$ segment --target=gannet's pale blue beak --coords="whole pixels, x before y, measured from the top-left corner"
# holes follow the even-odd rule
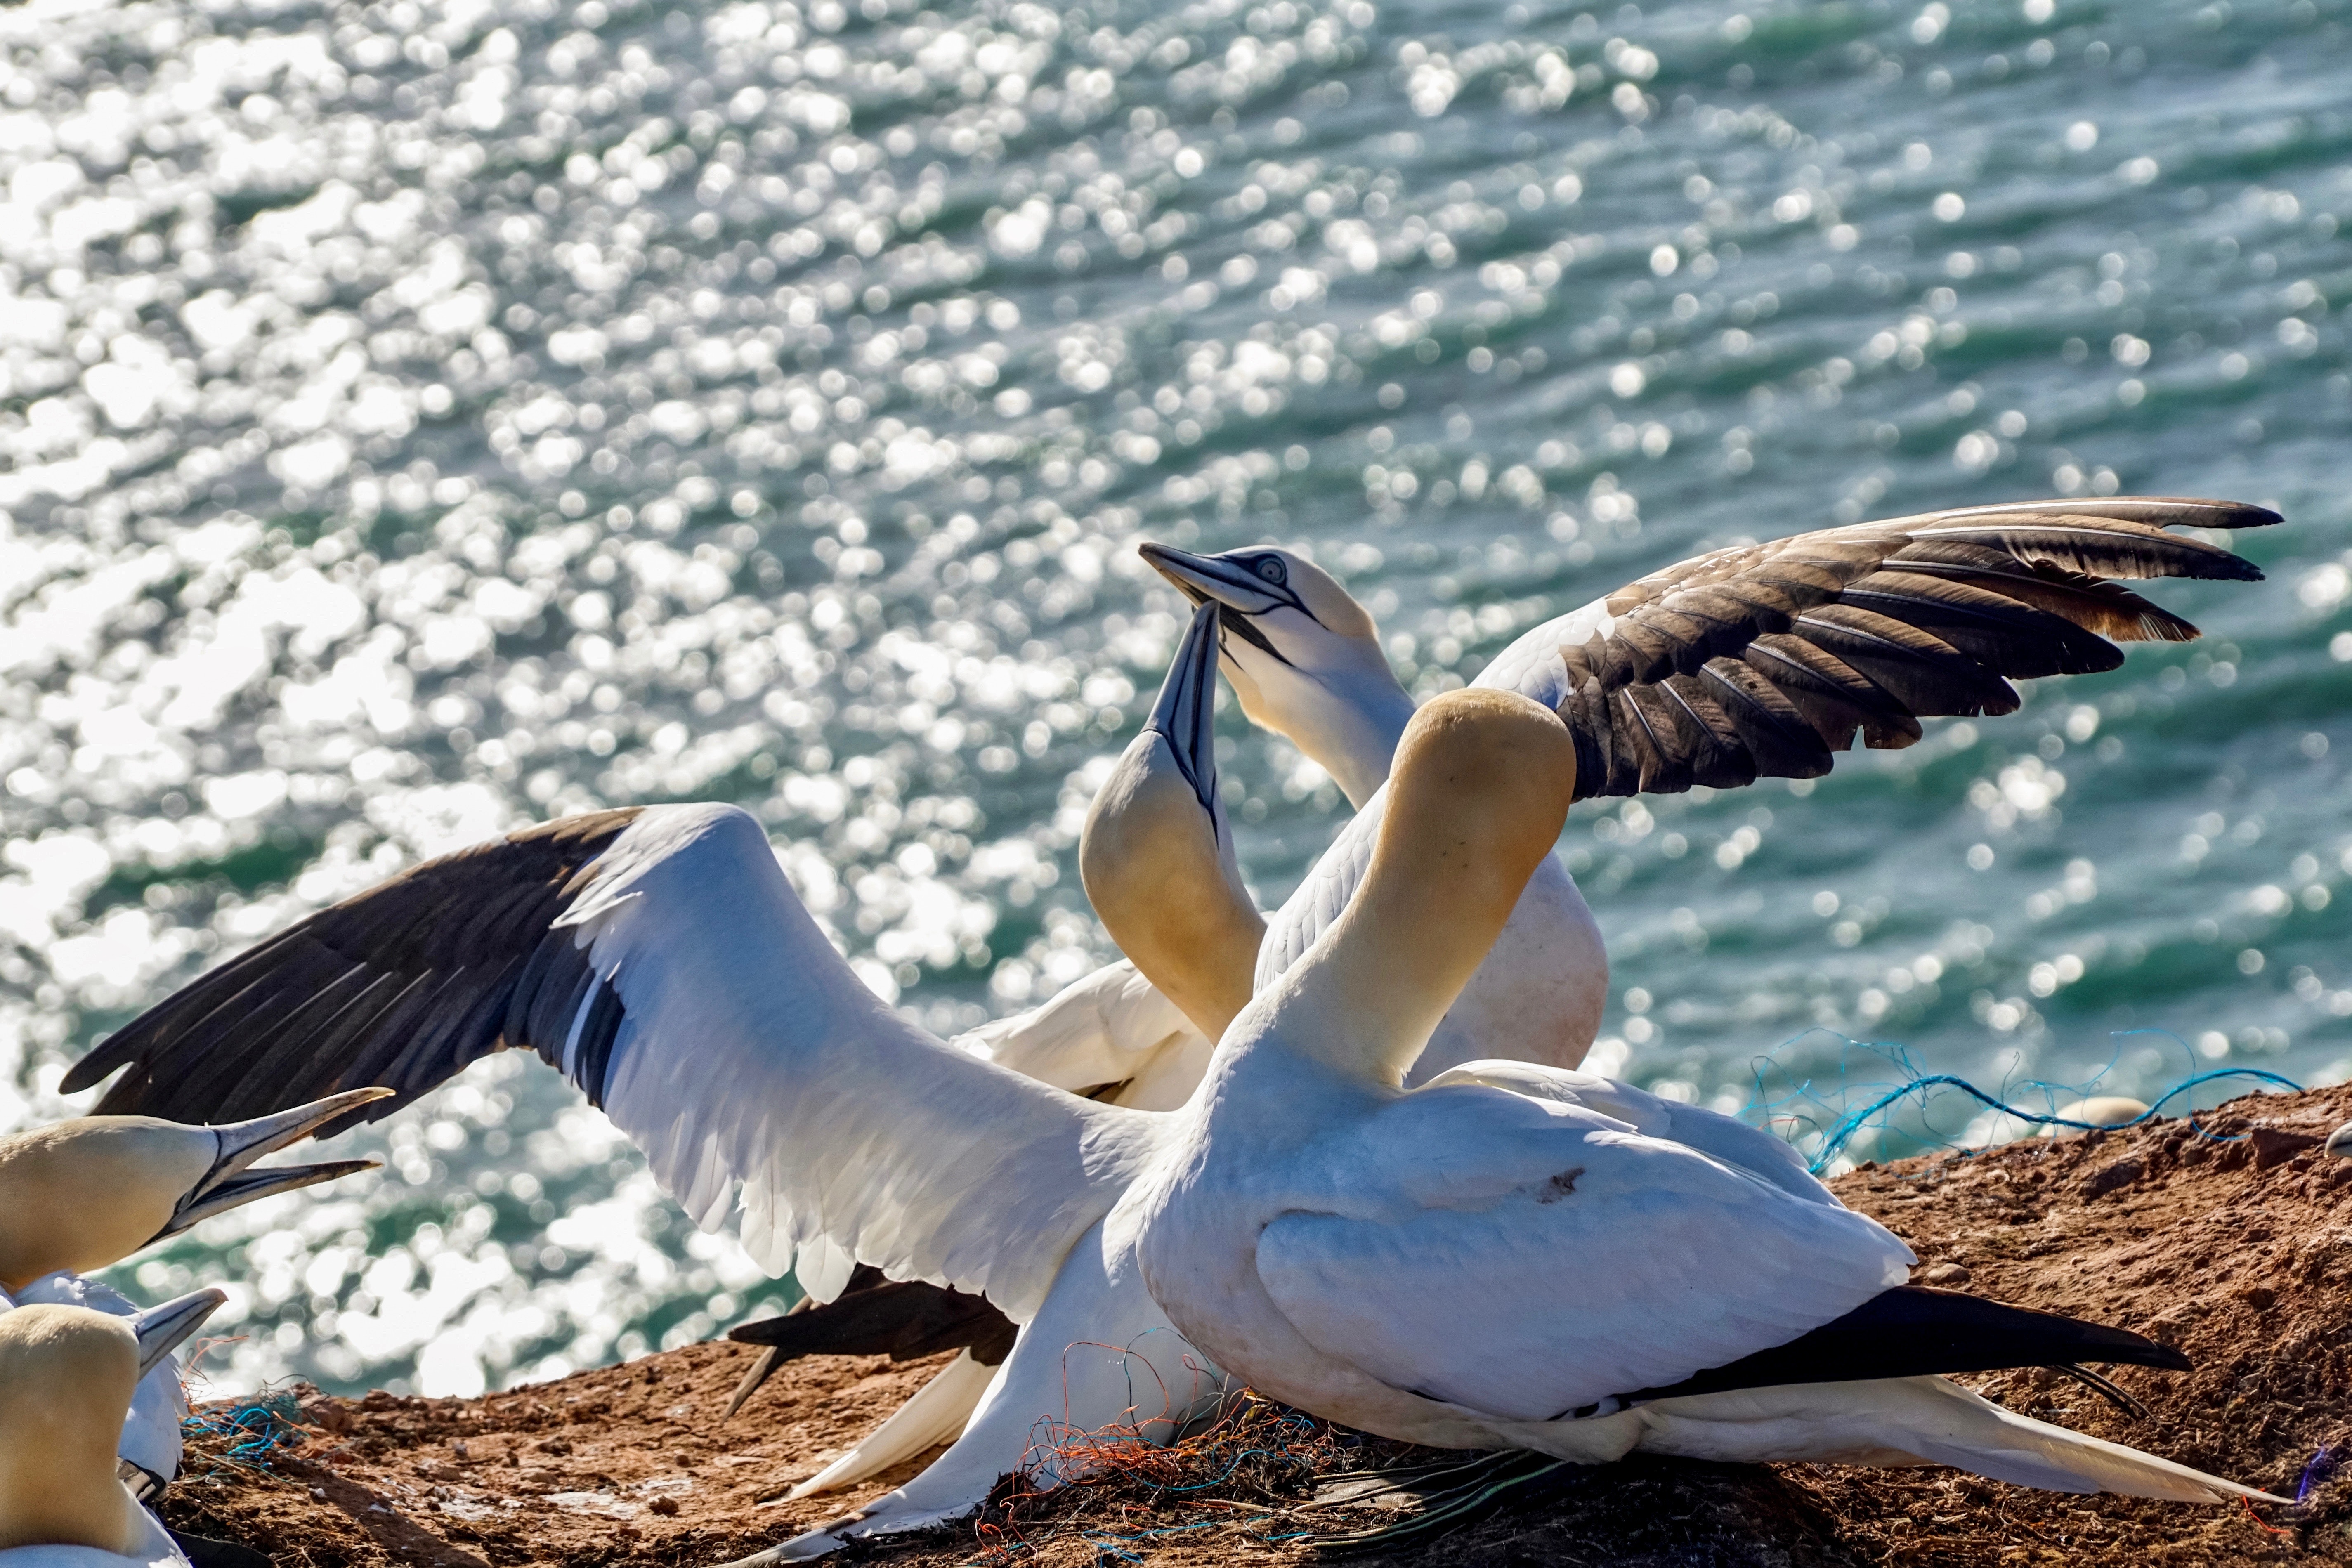
[[[1231,552],[1221,555],[1200,555],[1148,541],[1139,544],[1139,553],[1194,604],[1216,603],[1225,611],[1222,627],[1281,664],[1292,663],[1255,620],[1281,609],[1295,610],[1317,626],[1323,624],[1289,582],[1286,565],[1278,553],[1260,549]]]
[[[171,1219],[151,1242],[181,1233],[205,1218],[258,1198],[375,1168],[379,1161],[352,1160],[252,1171],[247,1168],[262,1156],[286,1147],[360,1106],[391,1096],[395,1091],[383,1088],[364,1088],[342,1092],[311,1103],[248,1121],[212,1126],[219,1145],[215,1163],[205,1175],[182,1198]]]
[[[1282,606],[1303,607],[1286,584],[1267,581],[1239,563],[1221,556],[1198,554],[1153,542],[1139,543],[1139,553],[1196,605],[1213,601],[1242,616],[1263,614]]]
[[[1204,811],[1217,816],[1213,726],[1221,607],[1214,599],[1202,602],[1186,631],[1145,729],[1161,736]]]
[[[139,1346],[139,1374],[142,1378],[199,1329],[227,1299],[226,1292],[217,1288],[205,1288],[141,1311],[131,1321]]]

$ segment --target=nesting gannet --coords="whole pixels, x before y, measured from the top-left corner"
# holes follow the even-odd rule
[[[1202,556],[1149,541],[1139,547],[1142,556],[1194,604],[1213,603],[1223,607],[1220,666],[1250,720],[1289,739],[1331,776],[1360,812],[1377,795],[1414,705],[1388,663],[1371,615],[1321,567],[1292,551],[1264,545]],[[1465,1059],[1505,1054],[1564,1068],[1580,1064],[1597,1033],[1608,996],[1608,961],[1598,926],[1564,864],[1554,854],[1538,868],[1496,946],[1411,1070],[1410,1081],[1423,1081]],[[1279,969],[1270,962],[1260,972],[1261,982]]]
[[[1256,1391],[1369,1432],[1442,1447],[1527,1448],[1591,1464],[1639,1449],[1716,1459],[1949,1464],[2023,1484],[2200,1501],[2262,1495],[2181,1466],[2002,1411],[1934,1373],[2095,1360],[2183,1368],[2185,1358],[2126,1332],[1904,1284],[1914,1256],[1887,1230],[1836,1203],[1783,1143],[1727,1117],[1663,1102],[1591,1075],[1519,1063],[1475,1062],[1409,1090],[1403,1074],[1508,917],[1527,877],[1554,845],[1575,791],[1580,745],[1550,710],[1517,694],[1471,689],[1443,695],[1418,711],[1399,749],[1374,853],[1352,900],[1301,960],[1235,1019],[1171,1139],[1105,1222],[1108,1239],[1134,1247],[1151,1294],[1190,1341]]]
[[[2329,1135],[2324,1145],[2324,1152],[2328,1156],[2336,1158],[2352,1159],[2352,1122],[2348,1122]]]
[[[141,1379],[125,1419],[118,1447],[119,1458],[133,1471],[123,1478],[142,1500],[161,1490],[176,1474],[182,1453],[182,1424],[189,1409],[177,1363],[167,1357],[157,1362]],[[138,1319],[142,1310],[131,1299],[100,1280],[63,1271],[38,1278],[17,1291],[0,1293],[0,1310],[39,1305],[81,1307],[125,1319]]]
[[[862,984],[793,893],[756,819],[730,806],[672,806],[576,816],[432,862],[306,921],[201,979],[104,1042],[68,1079],[79,1089],[129,1063],[101,1110],[231,1114],[355,1080],[393,1086],[369,1116],[398,1109],[492,1048],[530,1048],[559,1068],[643,1150],[656,1178],[698,1222],[715,1228],[741,1193],[746,1246],[773,1271],[793,1266],[813,1296],[837,1294],[860,1259],[899,1279],[955,1288],[1029,1329],[1000,1367],[966,1355],[860,1447],[859,1463],[965,1433],[945,1457],[872,1515],[876,1523],[917,1525],[961,1513],[1029,1452],[1039,1417],[1166,1438],[1223,1384],[1174,1340],[1130,1264],[1086,1238],[1167,1116],[1081,1097],[1017,1073],[908,1026]],[[1159,814],[1212,863],[1190,903],[1165,911],[1198,925],[1213,893],[1234,928],[1202,937],[1225,965],[1214,984],[1188,980],[1186,952],[1169,944],[1167,992],[1202,1010],[1185,1080],[1197,1077],[1207,1039],[1246,999],[1259,918],[1234,871],[1213,787],[1213,605],[1195,616],[1150,724],[1114,773],[1121,811],[1097,816],[1097,829],[1118,833],[1125,810]],[[1168,1001],[1137,1002],[1130,971],[1058,1011],[1121,1015],[1130,1044],[1101,1040],[1047,1008],[1049,1049],[1022,1038],[998,1052],[1077,1089],[1164,1095]],[[1205,788],[1210,826],[1171,810],[1171,778],[1197,815]],[[880,1331],[887,1324],[850,1318],[850,1331]]]
[[[360,1160],[248,1170],[256,1160],[298,1141],[391,1091],[362,1088],[235,1123],[189,1126],[138,1114],[104,1114],[71,1119],[0,1138],[0,1288],[15,1289],[54,1271],[87,1272],[104,1268],[152,1243],[180,1233],[206,1218],[261,1197],[373,1168],[378,1162]]]
[[[34,1304],[0,1313],[0,1564],[7,1568],[119,1568],[127,1563],[186,1568],[187,1560],[163,1528],[118,1479],[116,1448],[137,1385],[226,1299],[217,1289],[192,1293],[127,1320],[77,1305]]]

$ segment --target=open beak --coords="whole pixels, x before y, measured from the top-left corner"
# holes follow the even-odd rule
[[[345,1091],[318,1101],[246,1121],[216,1125],[209,1129],[218,1139],[218,1152],[211,1169],[182,1199],[168,1224],[152,1240],[160,1240],[184,1231],[204,1219],[257,1199],[377,1167],[381,1163],[363,1159],[248,1171],[254,1161],[292,1143],[361,1106],[394,1095],[394,1089],[372,1087]]]
[[[1241,566],[1214,556],[1197,554],[1147,540],[1137,546],[1139,554],[1196,605],[1213,601],[1242,616],[1262,614],[1292,603],[1290,599]]]
[[[205,1288],[141,1311],[131,1321],[139,1344],[139,1376],[143,1379],[152,1369],[196,1331],[228,1298],[219,1288]]]
[[[1173,661],[1145,729],[1161,735],[1203,810],[1214,817],[1217,784],[1213,736],[1214,702],[1221,611],[1220,603],[1213,599],[1199,604]]]

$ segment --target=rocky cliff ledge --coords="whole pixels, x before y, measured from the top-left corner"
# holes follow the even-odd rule
[[[1822,1466],[1730,1467],[1644,1460],[1595,1469],[1559,1469],[1486,1499],[1451,1529],[1355,1548],[1363,1563],[1689,1565],[2352,1563],[2352,1464],[2331,1484],[2329,1460],[2352,1453],[2352,1164],[2323,1158],[2317,1141],[2352,1114],[2352,1087],[2240,1100],[2199,1119],[2210,1142],[2184,1121],[1862,1169],[1834,1183],[1844,1201],[1885,1221],[1920,1253],[1925,1280],[2123,1325],[2184,1349],[2198,1364],[2186,1375],[2121,1368],[2114,1379],[2147,1407],[2136,1419],[2077,1384],[2038,1371],[1969,1380],[2001,1404],[2291,1496],[2311,1478],[2304,1508],[2237,1510],[2028,1491],[1940,1469],[1890,1471]],[[716,1415],[753,1352],[715,1342],[476,1400],[293,1394],[265,1433],[199,1436],[163,1506],[175,1528],[251,1544],[286,1568],[718,1563],[809,1527],[903,1479],[911,1468],[850,1495],[787,1502],[782,1494],[849,1445],[925,1379],[937,1363],[821,1358],[785,1369],[730,1424]],[[1195,1457],[1043,1498],[1015,1498],[957,1531],[862,1556],[896,1564],[1300,1563],[1336,1552],[1322,1538],[1394,1528],[1455,1501],[1444,1477],[1369,1497],[1338,1474],[1443,1458],[1290,1422],[1261,1406],[1255,1436]],[[229,1451],[283,1442],[257,1467]]]

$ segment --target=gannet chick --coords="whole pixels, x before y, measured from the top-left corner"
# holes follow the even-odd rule
[[[145,1116],[89,1115],[0,1138],[0,1287],[13,1290],[52,1272],[89,1273],[244,1203],[376,1167],[375,1161],[357,1160],[249,1170],[254,1162],[308,1135],[328,1122],[392,1091],[362,1088],[253,1120],[215,1126],[188,1125]]]
[[[126,1320],[74,1306],[32,1305],[0,1313],[0,1563],[12,1568],[95,1568],[120,1562],[182,1565],[186,1562],[163,1529],[117,1479],[116,1446],[137,1384],[226,1300],[223,1291],[206,1289]]]

